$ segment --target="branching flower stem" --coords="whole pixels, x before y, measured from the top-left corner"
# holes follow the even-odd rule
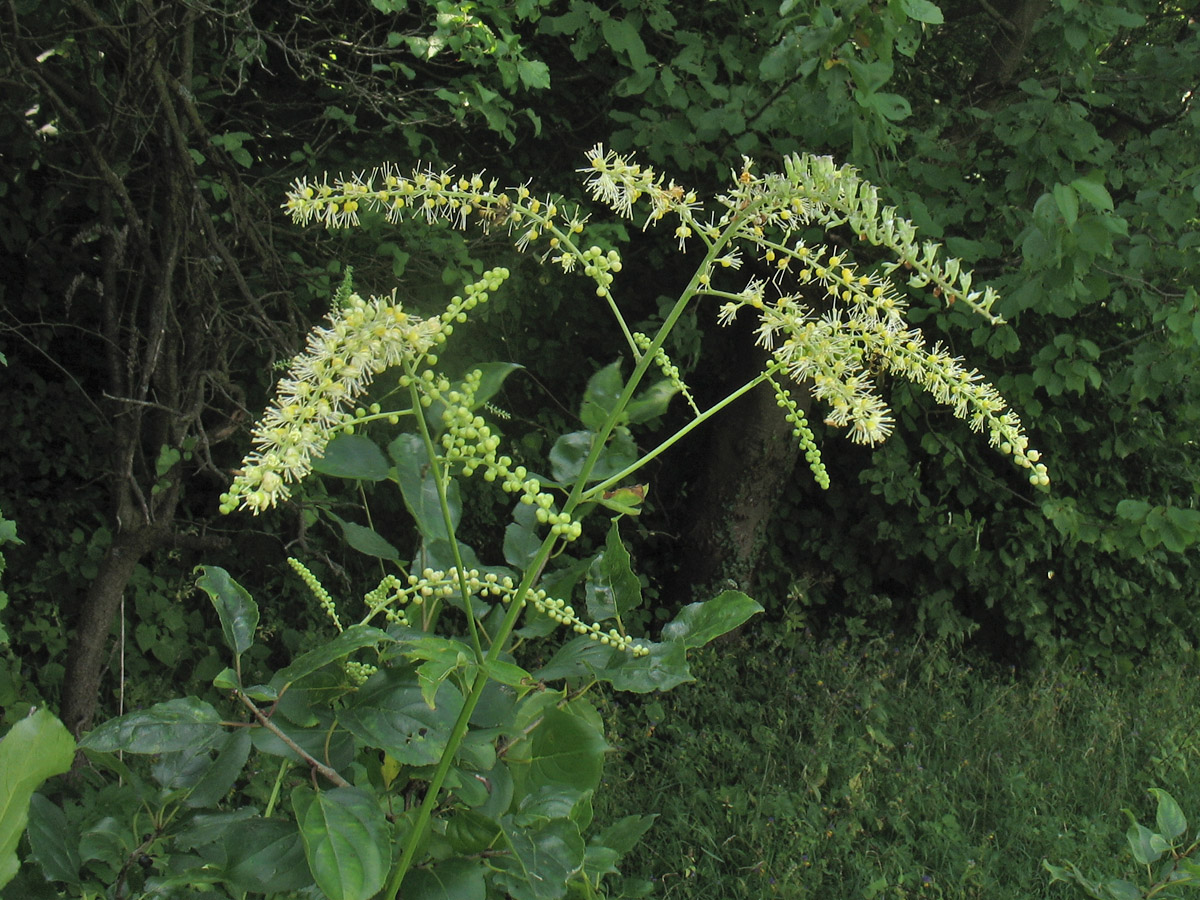
[[[351,787],[350,783],[335,770],[319,761],[292,740],[289,736],[276,726],[266,714],[262,712],[252,700],[242,692],[238,690],[237,697],[251,712],[259,724],[277,737],[294,752],[298,754],[309,766],[338,787]]]

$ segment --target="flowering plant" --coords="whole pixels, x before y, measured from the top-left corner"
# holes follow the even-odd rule
[[[494,180],[420,168],[407,176],[390,166],[363,177],[296,182],[285,203],[296,222],[350,228],[363,210],[507,232],[546,264],[582,276],[615,318],[635,365],[626,377],[615,363],[592,376],[578,413],[584,429],[557,437],[541,475],[514,460],[489,422],[487,402],[515,366],[485,363],[457,380],[438,368],[442,347],[509,278],[506,268],[492,268],[432,317],[406,310],[395,294],[363,298],[346,278],[325,324],[313,330],[253,433],[254,448],[221,501],[223,511],[260,513],[286,500],[311,473],[398,485],[420,539],[411,564],[374,530],[341,522],[349,543],[391,564],[357,612],[334,598],[299,559],[291,563],[333,622],[331,638],[258,684],[247,683],[240,661],[256,637],[258,606],[223,570],[206,566],[199,581],[219,615],[232,663],[214,682],[235,701],[233,717],[196,698],[169,701],[100,725],[80,745],[98,758],[115,750],[159,755],[152,774],[162,790],[141,790],[153,826],[112,862],[122,882],[133,880],[128,858],[150,859],[146,893],[202,884],[215,891],[340,898],[509,897],[530,900],[623,893],[615,864],[650,826],[653,816],[634,814],[591,834],[592,803],[608,744],[587,690],[598,681],[634,693],[665,690],[690,679],[687,652],[743,623],[762,607],[737,590],[685,607],[654,641],[629,634],[626,623],[643,598],[620,532],[620,519],[638,514],[646,495],[641,468],[739,397],[763,383],[772,389],[819,484],[829,486],[816,438],[793,392],[804,386],[828,409],[826,422],[862,443],[880,442],[894,427],[873,373],[903,376],[967,419],[1043,487],[1049,480],[1016,415],[988,383],[908,324],[898,276],[991,318],[992,290],[974,290],[970,273],[926,242],[851,169],[818,157],[789,157],[781,174],[758,175],[747,159],[710,211],[689,188],[598,145],[582,170],[590,196],[625,217],[643,214],[645,228],[668,219],[682,248],[699,244],[703,258],[654,335],[631,330],[613,293],[622,258],[584,241],[588,215],[559,197],[535,197],[527,185],[501,190]],[[762,372],[707,409],[700,409],[665,350],[667,337],[690,305],[712,299],[724,324],[744,313],[758,317],[757,340],[771,355]],[[458,483],[476,475],[516,498],[500,562],[484,563],[457,535],[464,510]],[[225,800],[253,752],[282,760],[261,814],[245,795],[231,808]],[[647,451],[638,451],[631,429],[661,414],[677,394],[691,409],[690,421]],[[871,269],[805,234],[843,227],[891,257]],[[599,552],[572,561],[587,515],[610,517]],[[561,626],[574,634],[539,668],[525,647]],[[372,397],[372,381],[390,368],[397,370],[396,390]],[[750,259],[756,273],[738,287],[724,282]],[[396,432],[385,446],[372,438],[383,427]],[[277,809],[288,786],[291,815]]]

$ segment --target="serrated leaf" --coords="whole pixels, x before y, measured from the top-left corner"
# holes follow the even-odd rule
[[[367,900],[382,888],[390,860],[390,845],[387,820],[376,799],[365,790],[355,787],[342,787],[316,793],[306,785],[301,785],[292,793],[292,801],[310,870],[319,887],[332,900]]]
[[[222,568],[213,566],[202,566],[203,574],[196,582],[197,586],[208,594],[218,614],[226,644],[237,657],[246,652],[253,643],[255,633],[259,620],[259,609],[249,593]]]
[[[540,61],[522,59],[517,62],[517,73],[524,87],[531,89],[548,89],[551,84],[549,65]]]
[[[1053,187],[1053,196],[1064,221],[1065,226],[1069,229],[1073,227],[1078,219],[1078,196],[1075,190],[1069,185],[1057,184]]]
[[[646,51],[645,46],[636,26],[630,19],[616,19],[606,15],[601,24],[601,29],[604,39],[611,49],[627,56],[631,67],[636,70],[644,69],[654,61]]]
[[[103,723],[80,741],[80,747],[101,752],[115,752],[119,750],[145,754],[164,753],[202,746],[210,746],[224,734],[219,714],[210,704],[195,697],[186,697],[158,703],[148,709],[134,712]]]
[[[389,473],[389,465],[386,457],[377,444],[365,435],[357,434],[340,434],[327,444],[323,457],[313,458],[312,465],[315,472],[335,477],[376,482],[385,480]]]
[[[1146,516],[1152,508],[1151,504],[1145,501],[1139,500],[1126,499],[1119,502],[1116,507],[1116,515],[1120,518],[1138,522],[1144,520]]]
[[[1095,208],[1102,211],[1113,211],[1114,205],[1111,196],[1101,181],[1094,177],[1086,177],[1073,180],[1070,186],[1085,200]]]
[[[47,779],[66,772],[74,759],[75,741],[62,723],[46,710],[40,709],[14,725],[0,743],[0,888],[13,879],[19,867],[16,849],[27,822],[30,802],[34,791]]]

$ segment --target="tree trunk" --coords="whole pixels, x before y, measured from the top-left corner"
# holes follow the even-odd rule
[[[686,521],[690,523],[682,536],[674,595],[681,604],[708,599],[724,589],[733,588],[753,594],[767,526],[781,492],[790,479],[798,457],[798,445],[769,385],[761,385],[742,397],[708,425],[707,450],[690,480]],[[754,338],[736,326],[724,333],[719,356],[730,362],[722,367],[721,385],[726,391],[758,374],[767,361],[766,353],[757,348],[747,351]],[[803,407],[807,405],[807,391],[793,392]]]
[[[157,525],[143,525],[134,529],[119,529],[99,566],[97,574],[89,586],[70,644],[68,666],[63,690],[61,719],[76,736],[90,729],[97,708],[109,646],[109,637],[125,590],[139,561],[168,537],[168,529]]]

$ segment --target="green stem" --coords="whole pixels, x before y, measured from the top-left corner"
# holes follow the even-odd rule
[[[457,578],[467,620],[469,635],[477,662],[482,662],[484,656],[473,611],[463,562],[456,537],[454,524],[449,508],[444,476],[444,470],[439,460],[428,423],[424,414],[416,416],[419,431],[425,446],[438,496],[447,537],[455,563]],[[414,379],[410,386],[410,392],[415,410],[421,410],[420,399],[416,386],[414,373],[409,373]],[[433,631],[437,616],[436,611],[430,619],[429,631]]]
[[[490,678],[490,664],[497,660],[514,628],[528,593],[539,578],[559,538],[550,533],[543,541],[536,555],[525,571],[504,618],[488,651],[477,671],[470,691],[452,729],[445,749],[430,782],[402,851],[384,893],[385,900],[395,900],[405,877],[413,864],[417,849],[422,842],[439,794],[467,731],[470,719]],[[594,438],[592,447],[564,505],[564,511],[570,512],[580,504],[588,477],[595,466],[606,442],[667,337],[695,295],[704,288],[714,260],[737,233],[739,225],[736,218],[710,243],[704,260],[668,315],[648,348],[641,356],[615,405]],[[420,419],[431,462],[436,463],[436,455],[422,415]],[[437,483],[449,534],[453,534],[449,522],[443,487],[439,476]],[[468,620],[474,630],[474,620],[468,604]],[[730,396],[721,406],[736,398]]]
[[[557,540],[556,536],[548,535],[524,575],[515,593],[509,609],[483,662],[477,670],[473,684],[453,727],[440,761],[432,777],[401,855],[385,891],[385,900],[395,900],[406,874],[412,866],[417,847],[421,844],[439,794],[469,725],[470,718],[478,704],[490,676],[489,664],[496,661],[515,625],[523,604],[523,598],[543,569]]]
[[[618,484],[668,449],[702,424],[742,396],[769,379],[774,372],[779,371],[783,366],[778,364],[770,367],[692,420],[654,448],[643,455],[634,463],[617,473],[587,489],[581,496],[581,503],[593,501],[600,494]]]

